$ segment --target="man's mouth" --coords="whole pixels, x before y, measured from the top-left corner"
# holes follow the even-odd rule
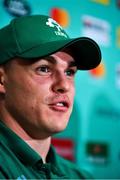
[[[49,105],[50,108],[52,108],[52,110],[64,112],[68,111],[69,107],[70,107],[70,103],[69,102],[65,100],[63,100],[57,101],[59,100],[55,101],[50,104]]]
[[[55,104],[58,106],[63,107],[68,107],[68,104],[65,102],[59,102]]]

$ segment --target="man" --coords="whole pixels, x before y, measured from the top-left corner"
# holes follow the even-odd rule
[[[101,62],[101,53],[97,43],[88,38],[82,38],[70,39],[61,26],[50,17],[42,15],[35,15],[31,16],[28,16],[15,19],[8,25],[0,30],[0,120],[0,179],[79,179],[84,179],[89,178],[88,174],[83,171],[81,171],[73,164],[57,155],[53,147],[50,145],[51,141],[51,136],[65,129],[69,119],[72,110],[74,97],[74,78],[77,70],[88,70],[96,67]]]

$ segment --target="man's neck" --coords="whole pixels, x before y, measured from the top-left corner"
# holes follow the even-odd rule
[[[38,137],[36,138],[34,138],[27,133],[20,125],[17,121],[13,120],[10,116],[8,116],[6,112],[4,113],[0,116],[1,121],[2,120],[4,119],[4,121],[3,122],[12,130],[21,138],[33,149],[40,155],[43,160],[44,164],[46,161],[46,157],[48,153],[50,146],[51,141],[51,137],[47,137],[43,139],[39,139]],[[5,117],[4,115],[5,113]]]
[[[31,140],[25,140],[26,143],[38,153],[41,157],[44,163],[46,163],[46,158],[50,147],[51,139],[50,137],[44,140],[35,140],[37,139],[33,140],[35,139]]]

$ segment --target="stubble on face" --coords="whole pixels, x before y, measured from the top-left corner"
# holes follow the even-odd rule
[[[31,67],[33,67],[33,63],[25,62],[24,60],[18,59],[14,59],[16,60],[13,60],[5,66],[5,92],[6,90],[5,99],[5,106],[6,110],[9,115],[9,119],[11,119],[9,122],[9,126],[13,125],[12,127],[14,131],[14,124],[15,120],[17,122],[17,126],[19,126],[25,130],[30,136],[42,137],[54,134],[63,130],[64,130],[67,124],[72,110],[74,93],[74,89],[72,84],[71,82],[72,92],[70,89],[70,92],[64,94],[53,92],[52,93],[51,88],[53,81],[54,80],[50,77],[40,76],[36,75]],[[58,110],[55,110],[55,107],[53,105],[57,102],[61,101],[61,99],[69,104],[69,108],[66,112],[62,112]],[[57,55],[61,60],[61,62],[60,67],[64,67],[65,62],[62,63],[62,59],[60,58],[70,58],[66,55],[58,53],[58,55]],[[57,66],[58,70],[59,72],[59,66]],[[51,105],[52,103],[52,108],[51,109]]]

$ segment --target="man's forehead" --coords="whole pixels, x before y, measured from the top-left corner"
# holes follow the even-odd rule
[[[51,56],[45,58],[48,59],[54,60],[52,61],[57,63],[58,62],[59,64],[59,60],[61,63],[61,61],[69,65],[74,65],[75,67],[75,61],[73,57],[69,54],[65,52],[61,51],[60,51],[56,53],[51,55]]]
[[[47,55],[49,56],[35,58],[29,59],[23,59],[22,57],[22,59],[18,57],[19,58],[16,58],[19,62],[21,65],[22,63],[28,65],[26,64],[30,64],[38,62],[42,60],[46,60],[51,63],[56,64],[58,60],[59,63],[59,60],[62,60],[68,63],[69,64],[73,64],[75,67],[75,60],[72,55],[71,51],[69,49],[66,49],[56,52],[53,54]]]

